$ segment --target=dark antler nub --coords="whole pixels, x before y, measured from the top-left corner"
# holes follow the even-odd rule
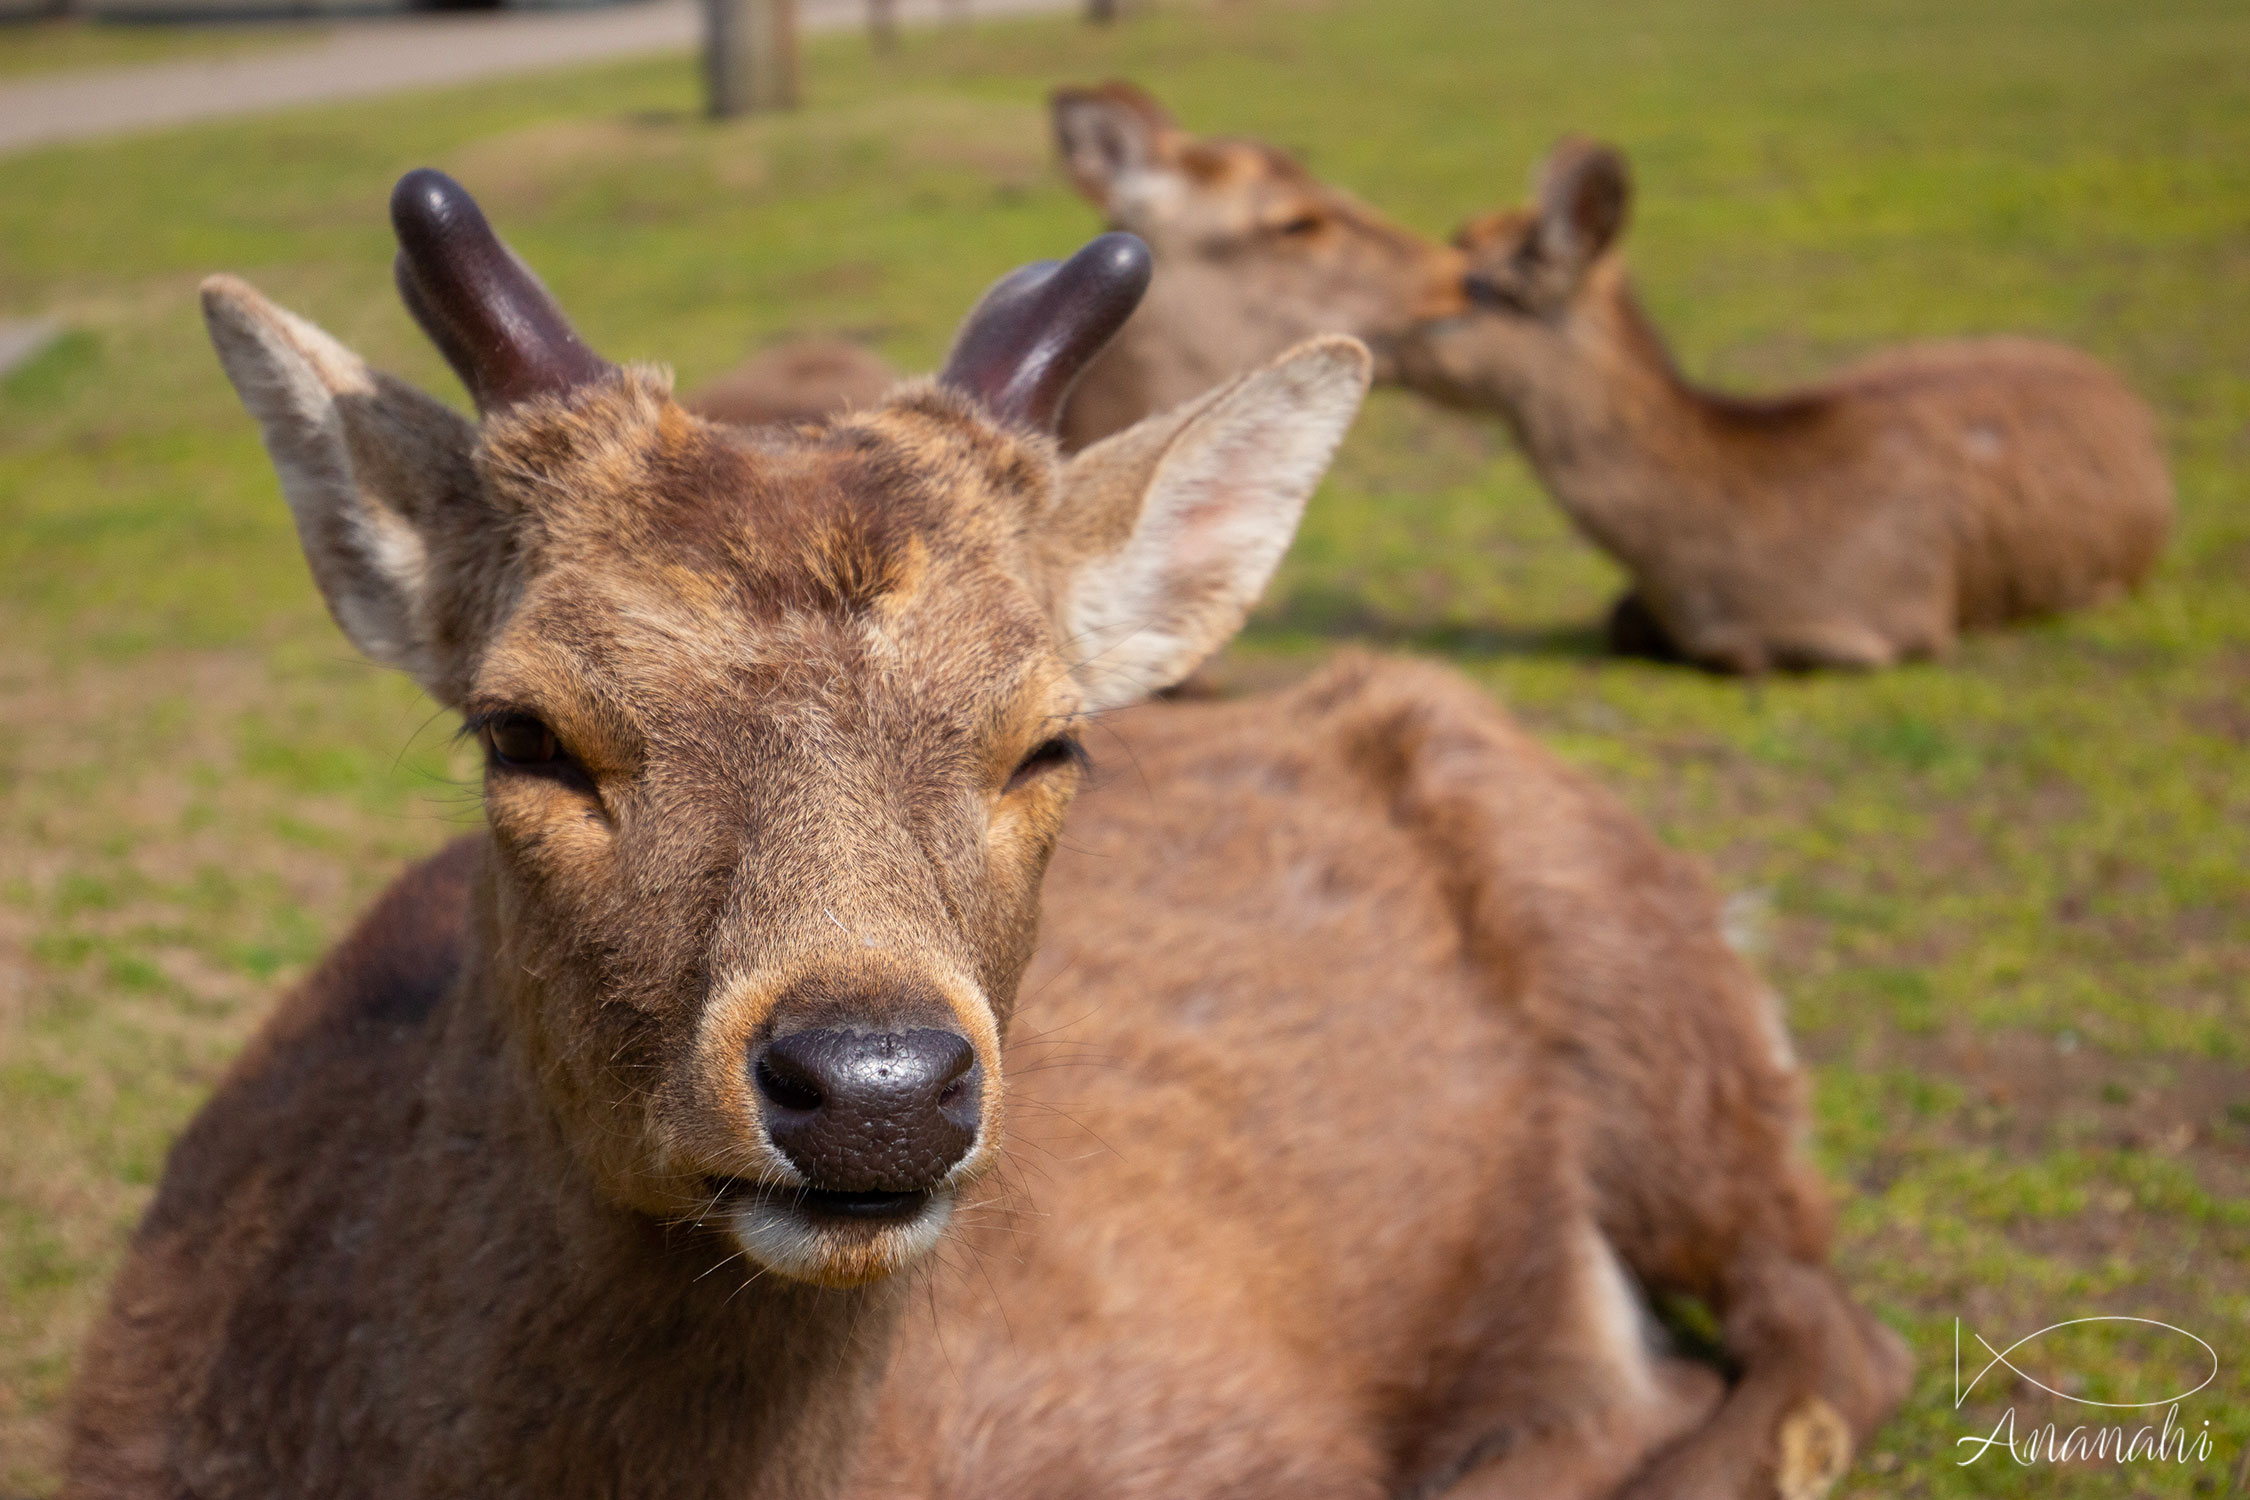
[[[541,394],[557,394],[601,378],[614,369],[583,342],[541,283],[495,234],[477,204],[457,182],[435,169],[419,169],[400,179],[391,197],[391,216],[401,249],[394,272],[407,308],[469,388],[481,410],[490,411]]]
[[[1072,386],[1135,310],[1146,291],[1152,270],[1147,245],[1128,233],[1108,233],[1092,241],[1065,262],[1039,262],[1019,268],[995,284],[964,321],[940,379],[975,398],[1002,421],[1053,431]]]

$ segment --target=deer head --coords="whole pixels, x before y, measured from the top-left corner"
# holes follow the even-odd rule
[[[1420,320],[1444,316],[1461,308],[1459,256],[1388,220],[1361,201],[1314,178],[1285,153],[1255,140],[1190,136],[1149,94],[1127,82],[1057,90],[1050,105],[1060,158],[1074,183],[1114,226],[1148,242],[1157,268],[1150,296],[1127,330],[1148,386],[1146,402],[1101,425],[1107,429],[1259,364],[1299,340],[1325,333],[1348,333],[1369,343],[1381,365],[1389,341]]]
[[[1277,560],[1367,384],[1367,356],[1347,339],[1315,344],[1063,465],[1046,430],[1076,375],[1133,308],[1148,275],[1145,249],[1119,234],[1004,279],[967,318],[943,374],[825,426],[747,430],[709,424],[673,404],[666,372],[602,360],[452,180],[428,170],[405,177],[392,199],[402,296],[476,399],[470,422],[229,277],[206,283],[203,308],[225,369],[262,429],[313,573],[338,623],[367,656],[410,673],[482,740],[491,849],[479,899],[483,950],[470,977],[569,1156],[610,1203],[664,1219],[723,1218],[754,1262],[797,1280],[850,1286],[906,1266],[939,1238],[954,1191],[993,1165],[1002,1123],[1001,1041],[1035,933],[1040,876],[1084,767],[1078,736],[1089,717],[1179,680],[1238,627]]]
[[[1395,343],[1399,378],[1426,396],[1472,409],[1499,408],[1540,453],[1539,433],[1554,429],[1565,413],[1592,411],[1625,383],[1671,384],[1671,358],[1632,300],[1616,245],[1626,223],[1631,187],[1624,157],[1612,147],[1572,136],[1559,144],[1536,171],[1531,204],[1490,212],[1465,222],[1453,237],[1465,263],[1462,286],[1468,304],[1462,315],[1425,321]],[[1582,451],[1584,445],[1564,443],[1556,451]]]
[[[1468,221],[1455,234],[1455,244],[1468,258],[1464,284],[1470,299],[1481,306],[1524,317],[1550,318],[1571,304],[1624,229],[1630,201],[1630,176],[1624,156],[1615,148],[1580,137],[1569,137],[1556,146],[1537,172],[1532,205],[1498,211]]]

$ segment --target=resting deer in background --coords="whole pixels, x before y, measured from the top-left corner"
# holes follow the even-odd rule
[[[942,375],[822,428],[726,429],[680,410],[662,373],[598,358],[449,178],[418,171],[393,195],[402,294],[477,401],[474,425],[227,277],[205,284],[204,310],[225,369],[263,430],[314,575],[343,630],[372,660],[405,669],[482,740],[488,829],[407,875],[265,1026],[177,1146],[79,1373],[65,1494],[76,1496],[823,1496],[843,1477],[912,1267],[999,1156],[1003,1035],[1035,934],[1041,873],[1079,779],[1078,726],[1186,673],[1239,626],[1365,390],[1366,354],[1346,339],[1310,345],[1231,385],[1110,464],[1061,473],[1047,430],[1070,383],[1146,285],[1145,249],[1121,235],[1003,280],[968,319]]]
[[[1058,89],[1050,101],[1058,152],[1071,180],[1116,229],[1132,232],[1149,244],[1156,266],[1148,297],[1070,396],[1061,429],[1065,448],[1076,449],[1190,398],[1311,336],[1339,332],[1363,339],[1377,355],[1377,378],[1387,378],[1389,342],[1418,323],[1462,309],[1459,255],[1388,220],[1350,195],[1316,180],[1284,152],[1251,139],[1190,136],[1145,90],[1115,80],[1095,87]]]
[[[703,385],[680,402],[688,411],[713,421],[743,426],[816,421],[878,405],[901,378],[879,354],[841,338],[804,338],[785,342],[756,354],[730,372]]]
[[[1471,220],[1459,233],[1474,311],[1421,329],[1400,355],[1407,382],[1444,401],[1504,414],[1543,481],[1576,523],[1633,574],[1633,589],[1612,617],[1619,639],[1736,672],[1821,665],[1871,667],[1947,651],[1959,631],[2095,605],[2135,588],[2159,555],[2172,519],[2172,489],[2149,409],[2105,366],[2068,347],[2013,337],[1914,344],[1869,356],[1818,385],[1774,398],[1715,395],[1685,380],[1637,303],[1616,246],[1627,217],[1627,164],[1615,149],[1574,138],[1559,146],[1541,171],[1535,204]]]

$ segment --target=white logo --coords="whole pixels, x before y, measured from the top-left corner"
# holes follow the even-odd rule
[[[1956,1410],[1994,1367],[2004,1367],[2028,1383],[2061,1399],[2083,1405],[2121,1409],[2171,1406],[2201,1392],[2218,1377],[2219,1363],[2215,1349],[2201,1338],[2176,1326],[2150,1319],[2124,1316],[2096,1316],[2057,1322],[2015,1341],[2004,1350],[1996,1350],[1980,1335],[1972,1335],[1992,1359],[1963,1387],[1961,1383],[1960,1321],[1955,1319],[1954,1380]],[[2167,1331],[2197,1346],[2208,1361],[2208,1370],[2200,1381],[2188,1390],[2141,1401],[2095,1401],[2054,1388],[2012,1362],[2017,1353],[2046,1335],[2067,1328],[2100,1323],[2135,1324]]]
[[[2147,1318],[2112,1315],[2073,1319],[2051,1324],[1998,1350],[1980,1335],[1971,1335],[1989,1358],[1964,1386],[1962,1381],[1960,1321],[1955,1319],[1954,1404],[1957,1411],[1994,1369],[2004,1368],[2024,1382],[2065,1402],[2113,1410],[2166,1409],[2161,1424],[2130,1428],[2124,1424],[2075,1426],[2066,1432],[2054,1421],[2018,1434],[2014,1407],[2010,1405],[1988,1435],[1957,1438],[1956,1445],[1973,1451],[1956,1461],[1961,1467],[1977,1462],[1998,1446],[2020,1465],[2084,1462],[2203,1464],[2213,1452],[2208,1420],[2194,1435],[2180,1425],[2179,1404],[2210,1386],[2220,1373],[2216,1350],[2198,1336],[2176,1326]],[[2128,1324],[2159,1332],[2191,1360],[2191,1371],[2202,1377],[2186,1389],[2136,1400],[2097,1400],[2059,1388],[2061,1380],[2044,1380],[2023,1367],[2033,1362],[2036,1342],[2057,1331],[2095,1324]]]

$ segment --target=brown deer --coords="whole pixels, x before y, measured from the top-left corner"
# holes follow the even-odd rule
[[[703,385],[680,402],[689,411],[712,421],[742,426],[817,421],[879,404],[901,378],[882,357],[861,345],[837,338],[800,338],[761,351],[731,371]]]
[[[946,376],[1012,425],[926,385],[822,431],[722,432],[666,406],[656,376],[603,367],[462,204],[424,178],[402,196],[408,297],[480,396],[480,434],[236,284],[212,287],[213,330],[274,451],[316,570],[348,631],[484,726],[492,832],[412,874],[278,1017],[180,1148],[82,1376],[75,1493],[821,1492],[848,1463],[897,1313],[900,1278],[934,1217],[996,1276],[945,1272],[930,1325],[910,1319],[856,1478],[862,1489],[936,1493],[1458,1493],[1812,1495],[1898,1396],[1900,1351],[1825,1272],[1822,1197],[1793,1148],[1800,1089],[1770,1002],[1722,945],[1707,885],[1596,789],[1536,750],[1463,683],[1430,669],[1351,662],[1276,702],[1163,707],[1115,720],[1132,774],[1090,796],[1052,879],[1046,958],[1014,1018],[1039,865],[1081,772],[1059,727],[1179,677],[1241,620],[1366,381],[1364,357],[1342,340],[1312,348],[1054,467],[1032,435],[1120,299],[1067,276],[1004,284],[970,321]],[[993,1040],[1013,1029],[1089,1046],[1108,1061],[1068,1112],[1109,1150],[1009,1158],[1047,1174],[991,1221],[1001,1071]],[[1709,1300],[1742,1373],[1734,1385],[1646,1347],[1634,1282]],[[421,193],[458,227],[428,255]]]
[[[942,375],[821,428],[728,429],[681,411],[662,372],[601,360],[453,182],[427,170],[404,178],[392,200],[404,300],[477,399],[474,425],[228,277],[205,284],[204,312],[225,369],[263,430],[314,575],[344,632],[373,660],[407,670],[483,742],[488,829],[409,874],[267,1024],[177,1146],[79,1372],[65,1494],[76,1496],[823,1496],[843,1478],[914,1265],[1000,1157],[1003,1034],[1034,939],[1041,874],[1078,781],[1080,725],[1186,673],[1240,625],[1366,389],[1366,354],[1347,339],[1313,343],[1168,418],[1116,462],[1061,475],[1048,431],[1072,378],[1129,312],[1147,278],[1146,250],[1122,235],[1003,280],[968,319]]]
[[[968,1206],[925,1317],[908,1318],[852,1492],[869,1497],[1217,1497],[1608,1496],[1813,1500],[1903,1394],[1907,1368],[1899,1340],[1850,1304],[1826,1267],[1825,1198],[1795,1145],[1805,1126],[1798,1074],[1771,998],[1726,947],[1710,885],[1609,796],[1523,736],[1468,683],[1433,667],[1353,658],[1274,699],[1139,707],[1110,721],[1096,753],[1119,770],[1079,798],[1049,873],[1045,934],[1014,1019],[1013,1186]],[[1701,1297],[1717,1314],[1735,1381],[1657,1351],[1645,1293]],[[1087,450],[1079,465],[1130,454],[1138,433]]]
[[[1631,571],[1634,588],[1611,617],[1620,642],[1671,651],[1716,668],[1750,673],[1776,667],[1874,666],[1947,652],[1959,631],[2095,605],[2135,588],[2159,555],[2172,519],[2172,489],[2149,410],[2109,369],[2074,349],[2016,337],[1935,342],[1882,351],[1796,393],[1751,399],[1715,394],[1685,380],[1635,299],[1617,248],[1630,197],[1626,161],[1614,148],[1572,138],[1540,170],[1535,204],[1470,220],[1455,241],[1470,257],[1471,314],[1428,325],[1402,346],[1406,380],[1442,400],[1504,414],[1546,485],[1579,527]]]
[[[1388,378],[1388,344],[1418,323],[1463,310],[1458,253],[1398,226],[1355,198],[1314,178],[1286,153],[1252,139],[1190,136],[1145,90],[1114,80],[1096,87],[1060,89],[1050,105],[1059,155],[1072,181],[1116,229],[1134,233],[1150,245],[1156,268],[1148,297],[1069,399],[1061,431],[1066,448],[1079,449],[1152,413],[1176,405],[1314,335],[1339,332],[1359,337],[1377,354],[1377,378]]]

